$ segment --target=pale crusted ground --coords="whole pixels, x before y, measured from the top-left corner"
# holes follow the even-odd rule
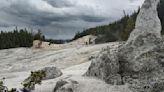
[[[39,69],[50,66],[56,66],[61,69],[62,69],[63,75],[60,77],[56,79],[49,80],[43,81],[42,85],[38,85],[36,86],[36,90],[33,92],[52,92],[52,91],[55,86],[56,82],[60,79],[72,79],[78,81],[80,86],[79,86],[78,90],[80,90],[77,92],[128,92],[127,87],[125,86],[112,86],[107,84],[102,81],[97,79],[91,78],[82,77],[81,75],[85,73],[90,65],[90,60],[89,62],[88,58],[95,55],[104,48],[108,46],[112,47],[113,46],[117,46],[118,43],[108,43],[104,44],[97,45],[83,46],[74,46],[73,48],[69,48],[60,50],[56,50],[50,49],[46,50],[32,49],[21,48],[2,50],[0,52],[0,78],[6,77],[5,84],[5,85],[9,87],[10,88],[21,88],[21,83],[28,75],[29,77],[30,71],[31,71]]]

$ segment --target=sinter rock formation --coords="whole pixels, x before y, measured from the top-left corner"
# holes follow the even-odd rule
[[[62,74],[61,70],[56,67],[46,67],[41,70],[45,71],[45,76],[46,74],[45,78],[42,79],[44,80],[53,79],[61,76]]]
[[[72,80],[61,80],[57,82],[55,87],[53,91],[54,92],[78,92],[77,89],[79,85],[80,84],[76,81]]]
[[[118,84],[116,85],[128,84],[130,89],[134,92],[164,92],[164,44],[161,35],[161,24],[159,18],[158,19],[157,7],[160,0],[145,0],[145,1],[141,9],[136,21],[136,25],[134,30],[132,32],[128,40],[125,44],[121,44],[119,47],[112,51],[108,48],[104,51],[103,51],[94,59],[85,75],[87,76],[91,76],[96,77],[105,81],[110,84]]]

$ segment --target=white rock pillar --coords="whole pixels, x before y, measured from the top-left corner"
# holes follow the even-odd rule
[[[136,21],[135,28],[130,35],[129,39],[127,40],[129,41],[133,40],[140,35],[151,33],[156,35],[159,38],[161,38],[161,24],[160,20],[158,16],[157,8],[158,4],[161,1],[159,0],[145,0],[145,1],[137,17]]]

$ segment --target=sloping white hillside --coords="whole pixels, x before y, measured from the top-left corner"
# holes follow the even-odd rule
[[[107,84],[101,80],[94,78],[90,77],[92,78],[86,77],[82,77],[82,74],[84,74],[88,68],[90,64],[90,62],[88,62],[78,65],[73,66],[65,69],[63,69],[63,76],[60,77],[55,79],[44,81],[42,85],[37,85],[35,91],[33,92],[53,92],[53,90],[57,81],[60,80],[73,80],[78,82],[79,84],[79,85],[76,92],[132,92],[128,89],[127,85],[118,86],[114,86]]]
[[[97,37],[92,35],[88,35],[83,37],[82,37],[72,41],[68,43],[62,44],[52,44],[49,42],[42,42],[38,40],[35,40],[33,43],[33,47],[36,48],[41,47],[39,48],[46,49],[52,49],[59,50],[68,48],[72,48],[78,46],[83,46],[81,45],[85,46],[83,45],[95,44],[95,40]]]
[[[30,71],[38,70],[39,69],[50,66],[56,66],[61,69],[62,69],[63,75],[64,76],[58,77],[60,78],[44,81],[43,81],[42,85],[37,85],[36,88],[35,92],[52,92],[52,91],[55,86],[57,80],[62,79],[71,79],[76,80],[82,85],[81,92],[99,92],[101,91],[99,90],[105,89],[105,90],[100,92],[119,92],[121,92],[115,89],[118,89],[113,86],[108,85],[102,81],[92,78],[87,78],[80,76],[85,73],[90,64],[90,62],[88,58],[95,55],[104,48],[108,46],[113,47],[111,46],[116,46],[119,44],[117,43],[109,43],[105,44],[96,45],[84,46],[75,46],[71,48],[63,49],[59,50],[47,49],[35,49],[29,48],[31,49],[23,48],[10,49],[2,50],[0,52],[0,78],[6,77],[5,84],[5,85],[9,87],[10,88],[21,88],[21,82],[30,75]],[[122,87],[119,87],[120,90],[125,88],[126,91],[120,91],[122,92],[127,92],[126,85]],[[117,91],[111,91],[115,90]]]

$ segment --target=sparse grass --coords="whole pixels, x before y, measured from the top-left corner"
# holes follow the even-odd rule
[[[32,72],[31,71],[31,75],[26,79],[25,80],[22,84],[24,87],[25,88],[30,90],[34,90],[35,88],[35,84],[39,84],[40,85],[44,77],[46,77],[46,75],[45,71],[41,70],[38,71]]]

